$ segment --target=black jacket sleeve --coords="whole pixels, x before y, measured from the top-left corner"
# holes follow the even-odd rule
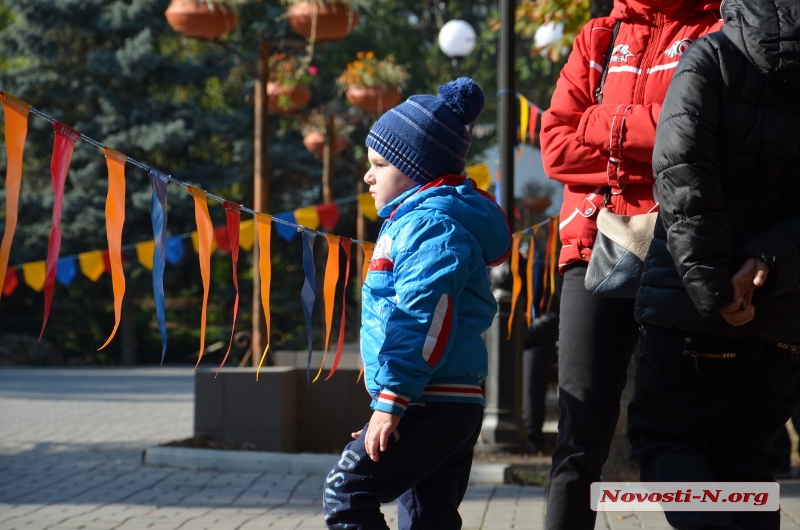
[[[774,297],[800,290],[800,216],[795,215],[788,218],[751,238],[744,247],[744,257],[757,257],[766,262],[770,268],[765,285],[757,290],[757,294],[761,297]]]
[[[732,288],[730,280],[737,269],[730,224],[723,206],[723,196],[717,145],[722,84],[718,51],[709,37],[704,37],[693,44],[678,66],[667,93],[658,126],[653,159],[661,217],[667,232],[668,248],[687,291],[700,313],[707,317],[715,316],[718,309],[732,302]]]

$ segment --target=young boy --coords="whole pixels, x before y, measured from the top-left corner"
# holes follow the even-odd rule
[[[417,95],[384,114],[372,127],[366,142],[371,167],[364,177],[381,216],[385,218],[363,287],[362,300],[361,352],[367,389],[373,397],[371,421],[349,443],[326,479],[323,498],[326,523],[330,529],[387,529],[379,504],[398,499],[399,528],[434,528],[442,530],[462,528],[458,508],[467,487],[474,447],[481,428],[484,401],[479,383],[487,376],[487,351],[481,335],[490,325],[497,310],[486,269],[507,259],[511,240],[507,221],[496,203],[461,174],[471,140],[465,126],[477,119],[484,106],[484,93],[472,79],[460,78],[440,87],[438,96]]]

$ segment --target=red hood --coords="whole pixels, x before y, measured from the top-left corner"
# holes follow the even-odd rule
[[[697,11],[714,11],[719,12],[721,0],[615,0],[610,16],[616,19],[624,20],[637,16],[650,21],[654,20],[657,13],[665,14],[674,19],[682,19]]]

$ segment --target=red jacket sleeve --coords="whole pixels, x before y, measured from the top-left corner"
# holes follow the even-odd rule
[[[576,38],[572,50],[566,64],[562,70],[553,95],[550,108],[543,113],[540,137],[544,170],[548,177],[564,184],[573,185],[589,184],[601,185],[606,182],[608,158],[608,153],[602,153],[598,148],[582,145],[578,140],[577,129],[585,110],[595,104],[590,83],[590,59],[589,41],[594,21],[590,21]]]
[[[661,104],[629,105],[621,104],[604,104],[590,106],[582,115],[577,130],[577,141],[582,145],[609,152],[620,158],[631,158],[640,162],[651,164],[658,117],[661,111]]]
[[[544,169],[549,178],[567,185],[618,185],[653,181],[651,166],[653,144],[660,105],[621,105],[616,104],[598,105],[593,94],[601,76],[600,66],[592,66],[592,43],[589,39],[597,21],[591,20],[575,39],[572,52],[562,71],[552,98],[550,107],[542,116],[541,140]],[[604,53],[608,46],[607,38],[593,44]]]

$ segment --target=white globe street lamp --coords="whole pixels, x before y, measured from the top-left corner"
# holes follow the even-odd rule
[[[534,38],[534,49],[542,49],[552,45],[561,40],[564,35],[564,25],[563,23],[551,21],[540,26],[535,33]]]
[[[451,20],[443,25],[438,36],[438,44],[443,53],[455,62],[465,57],[471,53],[475,47],[476,43],[476,35],[475,31],[470,24],[463,20]]]

